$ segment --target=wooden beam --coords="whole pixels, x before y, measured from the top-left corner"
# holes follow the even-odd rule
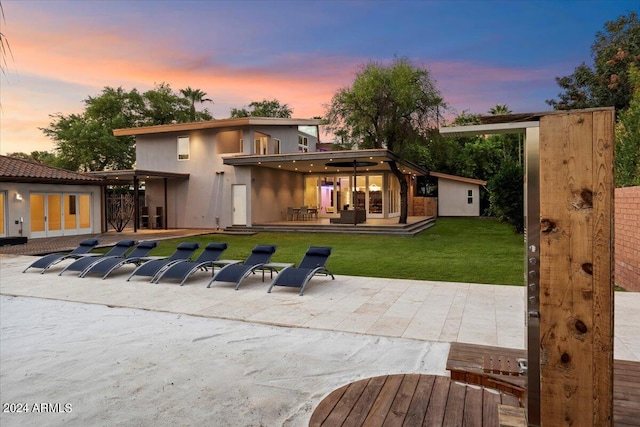
[[[590,426],[612,425],[613,377],[613,286],[612,273],[613,161],[614,111],[602,110],[549,115],[541,117],[540,126],[540,307],[541,426],[571,425]]]

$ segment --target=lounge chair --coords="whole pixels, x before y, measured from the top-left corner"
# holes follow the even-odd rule
[[[330,275],[334,281],[335,279],[334,275],[324,266],[332,251],[332,247],[310,247],[303,258],[298,267],[290,267],[282,269],[272,282],[267,292],[270,293],[274,286],[278,286],[297,287],[301,288],[299,295],[302,296],[306,286],[312,277],[318,274]]]
[[[79,277],[86,277],[87,274],[102,274],[103,281],[114,271],[124,265],[131,264],[138,265],[148,259],[148,254],[159,244],[155,241],[145,241],[138,244],[135,249],[123,258],[102,258],[95,263],[92,264],[80,273]]]
[[[86,239],[81,242],[77,248],[68,253],[55,253],[46,255],[35,261],[22,271],[24,273],[30,268],[42,268],[41,274],[43,273],[52,266],[66,259],[77,259],[88,254],[100,241],[96,239]]]
[[[176,262],[165,269],[158,275],[154,278],[153,282],[157,283],[163,279],[174,279],[181,280],[180,286],[183,286],[186,280],[194,273],[199,270],[207,271],[208,267],[214,268],[214,262],[218,260],[223,252],[227,249],[228,245],[225,243],[209,243],[197,259],[193,261],[185,260]]]
[[[177,262],[190,259],[191,257],[199,247],[199,244],[194,242],[185,242],[180,243],[172,255],[166,258],[151,260],[144,262],[135,269],[126,280],[128,281],[135,276],[151,277],[151,281],[166,268]]]
[[[126,254],[137,242],[133,240],[123,240],[118,242],[106,253],[104,255],[93,257],[88,256],[77,259],[62,270],[58,275],[62,275],[65,271],[73,271],[79,274],[89,267],[93,264],[101,260],[112,257],[117,258],[123,258]]]
[[[268,263],[275,252],[277,247],[273,245],[256,245],[251,254],[243,263],[241,262],[226,265],[217,272],[208,284],[207,289],[215,282],[225,282],[236,283],[235,289],[238,290],[243,279],[254,272],[257,269]]]

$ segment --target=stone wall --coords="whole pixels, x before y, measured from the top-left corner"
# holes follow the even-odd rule
[[[623,288],[628,291],[640,291],[640,186],[635,187],[619,188],[615,189],[615,240],[614,244],[615,248],[615,284]]]

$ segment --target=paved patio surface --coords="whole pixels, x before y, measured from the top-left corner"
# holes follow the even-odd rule
[[[345,276],[336,276],[336,281],[319,275],[310,282],[304,296],[298,296],[298,290],[278,287],[270,294],[266,293],[269,279],[262,283],[260,274],[249,277],[237,292],[232,285],[220,283],[206,289],[210,273],[197,273],[182,287],[173,282],[150,283],[144,278],[126,279],[134,267],[125,266],[105,280],[93,277],[79,278],[71,274],[57,276],[66,263],[62,262],[40,275],[33,269],[25,273],[20,272],[35,258],[22,256],[1,256],[0,261],[0,294],[7,295],[43,298],[235,320],[281,326],[346,332],[440,342],[458,342],[516,348],[525,347],[524,287]],[[640,360],[640,293],[618,292],[615,296],[615,359]]]

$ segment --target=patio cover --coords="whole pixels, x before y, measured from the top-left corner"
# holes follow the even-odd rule
[[[355,162],[359,164],[372,164],[368,166],[358,166],[358,173],[382,171],[390,171],[389,162],[395,162],[403,173],[413,175],[427,175],[428,171],[425,167],[417,165],[409,161],[400,158],[389,150],[383,149],[367,149],[361,150],[329,151],[301,153],[258,155],[239,155],[222,159],[224,164],[235,166],[258,166],[303,173],[353,173],[353,167],[346,165]],[[344,166],[336,166],[336,163],[345,164]]]
[[[140,211],[138,191],[139,192],[140,181],[163,179],[164,183],[164,229],[167,223],[166,216],[168,211],[167,206],[167,182],[169,179],[178,180],[189,180],[189,174],[135,169],[134,169],[129,170],[123,170],[103,171],[89,172],[88,174],[103,178],[106,185],[132,185],[134,189],[134,207],[135,211],[134,222],[134,233],[138,228]],[[105,230],[106,228],[106,215],[105,217]]]

